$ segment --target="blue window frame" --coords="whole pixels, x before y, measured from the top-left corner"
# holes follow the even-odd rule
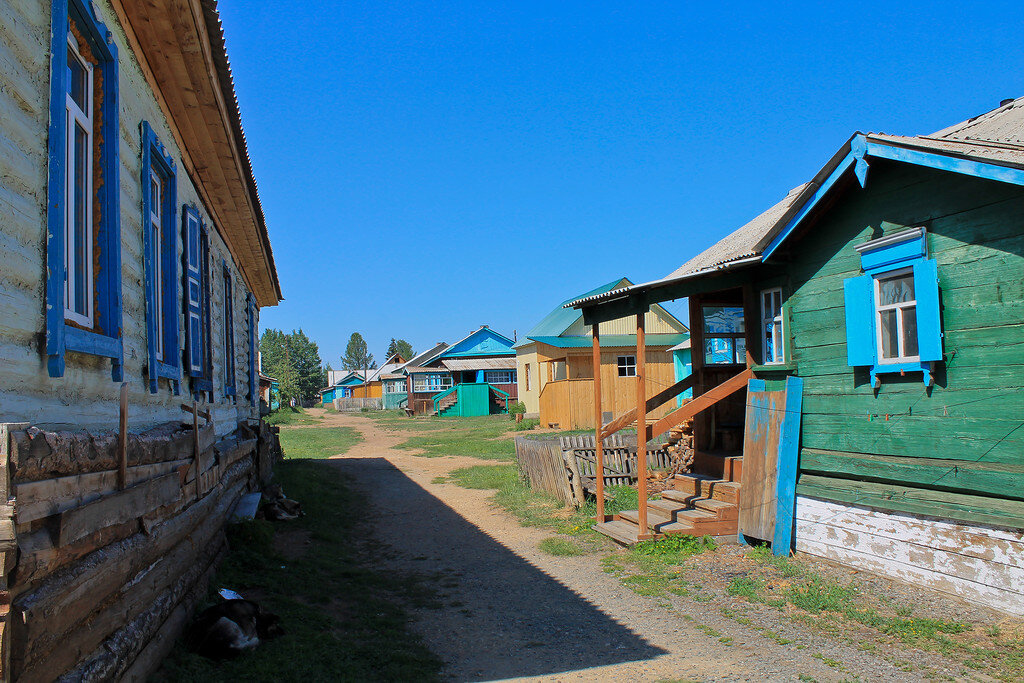
[[[209,239],[206,223],[195,206],[185,206],[183,210],[183,293],[185,320],[185,369],[191,378],[193,394],[197,396],[205,392],[209,394],[209,401],[213,400],[210,300]]]
[[[50,119],[48,132],[46,332],[47,369],[50,377],[63,377],[66,351],[71,351],[111,358],[113,381],[123,381],[123,343],[122,338],[118,131],[118,74],[117,51],[109,31],[94,15],[91,3],[74,0],[54,0],[51,6]]]
[[[175,395],[180,394],[181,362],[179,351],[179,319],[177,285],[177,235],[175,215],[177,201],[175,163],[147,122],[141,122],[142,151],[141,177],[145,270],[146,313],[148,348],[148,378],[151,393],[157,393],[159,377],[169,379]]]
[[[915,228],[864,243],[854,248],[860,253],[863,275],[845,280],[844,285],[848,362],[850,366],[868,367],[872,386],[880,387],[881,375],[888,373],[922,372],[925,385],[932,385],[932,364],[943,359],[941,318],[937,267],[935,261],[927,258],[926,230]]]
[[[225,374],[225,386],[224,390],[225,396],[234,398],[236,394],[235,375],[236,371],[235,360],[234,334],[233,297],[233,284],[231,274],[226,260],[222,262],[223,284],[224,335],[223,342],[225,358],[224,366]]]
[[[248,397],[251,405],[256,406],[258,400],[257,373],[256,308],[255,300],[252,294],[247,292],[246,296],[247,314],[249,366],[248,369]]]

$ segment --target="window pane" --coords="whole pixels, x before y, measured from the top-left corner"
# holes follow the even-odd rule
[[[883,358],[895,358],[898,354],[896,309],[892,309],[879,312],[882,355]]]
[[[775,354],[775,348],[773,332],[774,323],[770,322],[767,325],[765,340],[765,356],[764,363],[772,363],[776,361]]]
[[[87,116],[90,114],[86,101],[87,91],[87,80],[88,76],[85,67],[70,48],[68,50],[67,63],[68,91],[72,99]]]
[[[879,296],[881,305],[888,305],[915,300],[914,285],[912,272],[907,274],[879,280]]]
[[[916,317],[916,306],[910,306],[902,309],[903,321],[904,351],[904,355],[910,357],[919,355],[917,326]]]
[[[88,165],[88,149],[89,137],[85,130],[76,124],[74,146],[74,173],[73,222],[75,295],[72,304],[74,312],[88,316],[88,295],[91,283],[88,282],[89,241],[90,243],[88,212],[88,180],[90,172]]]
[[[745,338],[735,338],[735,359],[733,362],[742,364],[746,362],[745,355]]]
[[[743,307],[705,306],[703,310],[705,332],[714,334],[727,333],[739,333],[744,331]]]
[[[730,364],[734,362],[734,346],[732,338],[724,338],[712,337],[705,339],[705,364]]]

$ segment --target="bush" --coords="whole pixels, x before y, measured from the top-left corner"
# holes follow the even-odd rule
[[[514,424],[513,431],[522,431],[533,430],[539,426],[539,419],[526,419],[521,422]]]
[[[511,420],[515,420],[517,414],[525,414],[526,410],[525,404],[521,401],[516,401],[508,405],[508,413]]]

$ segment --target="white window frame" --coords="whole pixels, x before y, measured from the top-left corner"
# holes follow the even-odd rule
[[[430,374],[414,375],[414,392],[421,392],[421,393],[447,390],[454,385],[454,380],[450,375],[446,375],[439,373],[428,373]]]
[[[762,342],[762,362],[766,365],[780,365],[786,363],[786,357],[784,345],[784,327],[782,307],[782,287],[768,288],[761,291],[761,322],[760,331]],[[767,360],[769,355],[767,331],[771,325],[771,338],[774,357],[771,361]],[[769,310],[766,304],[766,297],[771,297],[773,305],[777,299],[778,304],[774,311]]]
[[[151,193],[148,218],[152,230],[154,249],[154,280],[156,296],[156,351],[158,360],[164,361],[164,335],[165,331],[164,312],[164,298],[166,290],[164,279],[163,259],[164,245],[163,212],[164,196],[166,189],[165,180],[155,169],[151,169],[149,178]]]
[[[86,101],[89,111],[83,111],[73,99],[70,91],[66,91],[65,194],[65,307],[64,318],[87,327],[92,327],[94,320],[94,277],[93,266],[94,250],[92,230],[93,200],[93,122],[94,78],[93,65],[83,58],[74,35],[69,32],[67,38],[68,46],[73,56],[83,65],[86,75]],[[76,126],[80,126],[86,132],[86,146],[87,150],[85,187],[86,205],[86,226],[87,232],[85,261],[87,290],[86,295],[86,314],[77,313],[71,306],[78,293],[76,289],[77,283],[74,231],[75,148]]]
[[[920,362],[920,355],[908,356],[904,354],[905,346],[904,309],[913,308],[916,316],[917,302],[915,281],[915,298],[909,301],[882,305],[881,300],[881,280],[908,275],[913,278],[913,267],[906,267],[873,275],[877,358],[879,364],[898,364]],[[883,354],[883,348],[882,313],[896,309],[897,341],[898,355],[887,359]]]
[[[637,377],[636,366],[636,355],[619,355],[617,358],[617,367],[618,377]]]
[[[532,390],[531,383],[531,377],[530,366],[529,362],[524,364],[525,380],[525,390],[528,391]]]
[[[484,372],[484,382],[488,384],[515,384],[514,371],[508,370],[490,370]],[[490,378],[495,375],[501,375],[505,378],[499,381]]]

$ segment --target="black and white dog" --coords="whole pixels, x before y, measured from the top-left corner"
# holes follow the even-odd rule
[[[226,659],[236,657],[245,651],[255,647],[262,641],[274,638],[284,634],[277,615],[263,612],[257,603],[242,599],[233,599],[216,604],[205,610],[198,616],[189,633],[189,646],[199,654],[212,659]]]

